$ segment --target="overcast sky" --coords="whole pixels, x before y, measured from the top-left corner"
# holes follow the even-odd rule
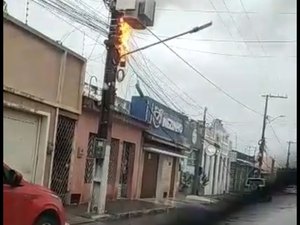
[[[268,115],[274,118],[282,114],[286,117],[276,119],[266,130],[267,151],[276,157],[281,164],[285,163],[288,140],[296,140],[296,0],[242,0],[243,7],[240,0],[157,0],[157,9],[155,15],[155,25],[149,29],[162,38],[186,31],[196,26],[212,21],[213,25],[205,30],[168,42],[169,46],[196,68],[206,77],[239,101],[258,112],[263,113],[264,101],[262,94],[274,94],[287,95],[289,99],[269,99]],[[168,104],[171,98],[174,105],[195,119],[201,119],[202,112],[199,106],[206,106],[210,114],[223,120],[234,144],[237,136],[238,150],[246,152],[246,146],[256,146],[261,135],[262,117],[240,105],[218,90],[185,64],[164,45],[158,45],[135,55],[130,61],[141,77],[148,80],[160,91],[159,86],[164,87],[165,99]],[[105,56],[105,48],[98,43],[103,43],[104,37],[74,22],[70,24],[61,19],[30,1],[28,13],[28,24],[38,30],[56,40],[60,40],[65,45],[88,59],[86,82],[92,74],[98,77],[98,85],[102,86],[102,81]],[[118,94],[122,97],[129,99],[135,94],[134,85],[138,79],[128,68],[125,81],[118,85]],[[9,13],[13,16],[24,22],[26,17],[26,0],[7,0]],[[131,49],[157,41],[147,30],[132,32]],[[101,1],[91,0],[84,1],[99,12],[107,22],[107,12]],[[141,65],[144,66],[147,61],[147,69],[152,77],[143,73]],[[199,105],[195,107],[189,106],[193,103],[186,95],[190,96]],[[293,145],[292,152],[294,159],[296,149]],[[147,91],[147,87],[141,82],[141,86]],[[280,42],[272,43],[265,43],[272,40]],[[245,14],[244,9],[251,13]],[[228,9],[234,13],[227,13]],[[213,117],[209,116],[209,122]],[[212,12],[216,10],[220,13]],[[252,40],[257,42],[248,42]]]

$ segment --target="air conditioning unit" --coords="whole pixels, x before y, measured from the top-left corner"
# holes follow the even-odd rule
[[[135,8],[133,10],[129,9],[119,10],[124,12],[124,20],[134,29],[142,30],[146,28],[146,26],[153,26],[154,22],[155,9],[156,3],[154,0],[136,0],[135,4]]]
[[[156,2],[153,0],[146,0],[142,2],[140,2],[139,7],[139,18],[143,23],[144,25],[149,26],[153,26],[154,22],[155,10]]]

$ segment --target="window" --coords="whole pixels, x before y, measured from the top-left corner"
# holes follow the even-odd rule
[[[96,134],[90,133],[89,137],[87,153],[85,169],[84,183],[92,183],[93,176],[94,162],[95,161],[94,156],[94,140],[96,136]]]
[[[187,162],[188,166],[195,166],[196,160],[196,151],[192,151],[189,156]]]

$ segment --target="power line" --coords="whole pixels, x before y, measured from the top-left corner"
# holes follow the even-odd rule
[[[143,83],[147,86],[148,86],[149,89],[153,91],[153,90],[150,85],[146,82],[145,81],[135,70],[131,64],[129,62],[129,65],[137,77],[139,77]],[[178,144],[174,138],[162,127],[161,129],[171,140],[174,144],[178,145]],[[155,117],[154,113],[150,107],[149,106],[149,110],[152,116],[155,118]],[[154,93],[155,94],[156,94],[155,90]],[[157,96],[159,97],[158,94]]]
[[[150,77],[154,78],[153,73],[152,75],[151,71],[147,65],[147,63],[145,60],[144,62],[148,69],[149,73],[143,69],[143,67],[141,68],[144,74],[147,74],[149,77],[148,82],[152,82],[153,80],[154,84],[153,86],[158,87],[158,91],[159,89],[161,94],[160,96],[163,96],[168,100],[169,104],[166,104],[166,101],[164,101],[165,104],[171,106],[172,106],[172,108],[181,113],[184,114],[183,110],[182,112],[182,107],[178,107],[173,101],[171,97],[170,98],[164,90],[163,86],[162,88],[159,83],[154,79],[151,81]],[[132,56],[131,56],[132,58],[136,63],[138,66],[138,63],[134,57]],[[160,98],[163,99],[163,97]],[[157,90],[155,91],[158,92]]]
[[[150,69],[147,62],[148,62],[157,69],[159,73],[160,73],[170,82],[168,83],[165,83],[165,86],[169,87],[173,92],[177,96],[183,100],[188,106],[191,106],[200,109],[201,112],[204,108],[200,105],[199,105],[195,99],[194,99],[180,88],[175,82],[171,79],[156,65],[148,58],[144,56],[145,55],[141,52],[138,53],[141,54],[141,55],[144,61],[144,62],[148,69],[150,71]],[[182,91],[183,95],[187,97],[191,102],[188,102],[182,95],[178,93],[178,90]],[[211,117],[212,119],[216,119],[216,116],[211,115],[213,114],[207,112],[207,115]],[[173,83],[172,84],[176,87],[176,90],[173,90],[170,86],[169,83]],[[135,44],[134,48],[138,48],[138,46],[133,37],[133,40]],[[191,118],[192,117],[198,116],[201,114],[197,113],[199,114],[193,115],[189,114]],[[153,73],[149,72],[151,73],[152,77],[155,77],[157,73],[155,72]],[[158,78],[160,83],[162,82],[162,78]],[[158,85],[160,86],[161,85],[157,84]]]
[[[87,59],[88,61],[90,59],[97,45],[98,41],[101,36],[101,34],[99,34],[97,38],[91,51]]]
[[[233,57],[251,58],[256,58],[254,59],[261,58],[296,58],[296,56],[290,56],[272,55],[258,55],[236,54],[228,53],[216,52],[201,50],[188,48],[175,45],[169,45],[170,47],[175,48],[182,50],[195,52],[204,54],[208,54],[224,56]],[[136,38],[145,40],[145,39],[138,36],[136,36]],[[161,37],[160,35],[159,37]],[[222,41],[221,39],[220,41]]]
[[[72,30],[66,33],[62,36],[60,40],[62,43],[73,33],[81,27],[79,26],[77,27],[73,27]]]
[[[155,81],[156,85],[160,87],[160,83],[164,82],[163,81],[162,79],[158,77],[156,72],[152,73],[150,68],[148,65],[148,61],[152,65],[157,69],[159,73],[163,74],[168,80],[170,83],[174,84],[177,88],[176,92],[173,88],[170,87],[169,83],[165,83],[164,88],[160,88],[163,90],[167,90],[166,89],[165,87],[169,87],[169,89],[177,96],[181,99],[189,106],[195,107],[198,106],[202,111],[202,106],[192,104],[197,101],[193,100],[192,101],[193,103],[185,101],[187,100],[183,98],[183,96],[178,93],[178,89],[182,90],[172,81],[172,80],[168,78],[168,76],[161,71],[158,67],[147,58],[146,58],[142,52],[139,52],[140,56],[141,55],[145,65],[151,75],[152,78],[156,77],[159,79],[159,83]],[[178,108],[177,106],[173,104],[173,107],[179,111],[180,112],[181,112],[183,107]],[[138,48],[138,46],[133,38],[135,48]],[[167,99],[169,99],[171,103],[175,100],[171,97]],[[191,99],[186,93],[184,93],[187,97]],[[200,113],[196,114],[199,115],[199,114]],[[166,94],[165,91],[164,93]],[[167,98],[167,95],[166,96]]]
[[[186,60],[175,51],[168,45],[166,43],[162,42],[167,48],[189,67],[200,76],[204,79],[221,92],[232,100],[239,104],[245,108],[253,112],[262,116],[262,114],[251,108],[240,101],[232,96],[226,91],[217,85],[212,81],[209,79]],[[149,32],[159,40],[162,40],[148,28],[146,28]]]
[[[100,17],[95,13],[90,11],[84,10],[77,5],[76,5],[72,2],[65,0],[31,0],[34,2],[44,8],[49,10],[50,9],[55,12],[64,16],[75,22],[83,25],[94,31],[100,32],[105,38],[108,34],[108,24]]]
[[[184,102],[189,106],[197,108],[201,110],[203,109],[203,107],[197,104],[195,100],[193,99],[185,92],[171,79],[156,65],[148,58],[146,57],[141,53],[140,53],[142,56],[144,60],[145,64],[150,71],[148,64],[149,63],[156,68],[155,69],[167,79],[169,83],[173,84],[175,86],[176,90],[172,89],[168,83],[165,83],[165,86],[169,87],[172,92]],[[187,97],[192,102],[188,102],[182,95],[178,93],[178,90],[182,91],[183,95]],[[159,74],[155,72],[151,75],[156,76],[155,74]],[[160,82],[164,82],[163,81],[160,77]],[[138,48],[137,44],[136,45]]]
[[[185,40],[201,42],[211,42],[230,43],[244,43],[244,42],[249,44],[253,43],[254,44],[258,43],[269,44],[296,44],[297,41],[295,40],[259,40],[261,41],[255,40],[237,40],[231,39],[233,40],[225,39],[216,39],[208,38],[198,39],[182,37],[180,37],[176,39],[179,40]],[[150,36],[151,34],[141,32],[136,33],[142,35]],[[158,37],[160,37],[165,38],[170,36],[167,35],[159,34]],[[135,36],[141,38],[141,37],[135,34]]]
[[[132,70],[137,77],[151,90],[154,95],[166,105],[169,106],[169,103],[166,102],[165,99],[162,98],[160,94],[158,94],[158,91],[152,86],[151,81],[150,83],[148,79],[148,83],[142,76],[141,77],[131,64],[132,63],[128,62],[129,65]],[[137,64],[137,61],[132,57],[132,58]],[[149,74],[148,73],[144,71],[145,74]]]
[[[198,53],[208,54],[224,56],[233,57],[251,58],[256,58],[254,59],[261,58],[296,58],[296,56],[283,56],[277,55],[279,56],[269,55],[246,55],[248,54],[243,55],[227,53],[214,52],[201,50],[187,48],[171,45],[169,46],[171,47],[187,51],[200,52]]]
[[[215,13],[224,14],[229,14],[227,13],[236,14],[246,14],[244,13],[251,14],[263,14],[266,12],[252,11],[236,11],[218,10],[213,10],[195,9],[180,9],[162,8],[158,8],[155,10],[159,11],[163,11],[178,12],[195,12],[206,13],[210,13],[217,14]],[[274,14],[285,15],[295,15],[298,13],[294,12],[268,12],[270,13],[274,15]]]
[[[253,25],[249,16],[246,12],[246,9],[243,3],[243,0],[239,0],[244,12],[245,12],[245,14],[248,20],[250,25],[251,25],[252,29],[253,30],[257,40],[258,40],[262,49],[264,53],[265,56],[266,54],[266,52],[263,46],[260,41],[260,39],[257,33],[256,34],[256,30],[255,30]]]
[[[220,15],[221,14],[217,13],[218,16],[221,21],[222,21],[223,25],[226,29],[231,37],[232,41],[234,39],[232,34],[230,30],[226,24],[223,19]],[[212,1],[213,0],[209,0],[210,3],[214,10],[217,11],[216,7],[215,6]],[[239,45],[238,47],[237,43],[235,43],[238,49],[239,49]]]
[[[233,17],[231,13],[229,13],[229,15],[232,21],[234,26],[238,32],[240,36],[242,39],[243,41],[244,39],[240,30],[238,24],[236,24],[236,22]],[[227,11],[229,11],[229,10],[225,1],[226,0],[222,0],[223,3]],[[247,44],[248,43],[243,42],[248,50],[248,51],[251,55],[251,52]]]
[[[283,147],[281,142],[273,127],[271,123],[269,123],[269,124],[274,135],[278,143],[279,143],[281,147]]]
[[[84,34],[92,40],[96,42],[96,43],[105,47],[106,46],[102,43],[97,41],[97,39],[95,39],[89,35],[85,34],[87,33],[78,27],[80,26],[75,26],[74,24],[67,20],[63,18],[64,17],[58,14],[60,13],[54,12],[55,11],[50,9],[52,8],[44,8],[59,19],[63,21],[71,26],[76,30],[82,33],[83,34]],[[36,0],[32,0],[34,1]]]

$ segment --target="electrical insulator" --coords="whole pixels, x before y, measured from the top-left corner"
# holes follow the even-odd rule
[[[120,59],[120,63],[119,66],[123,68],[126,67],[126,59],[124,57]]]

